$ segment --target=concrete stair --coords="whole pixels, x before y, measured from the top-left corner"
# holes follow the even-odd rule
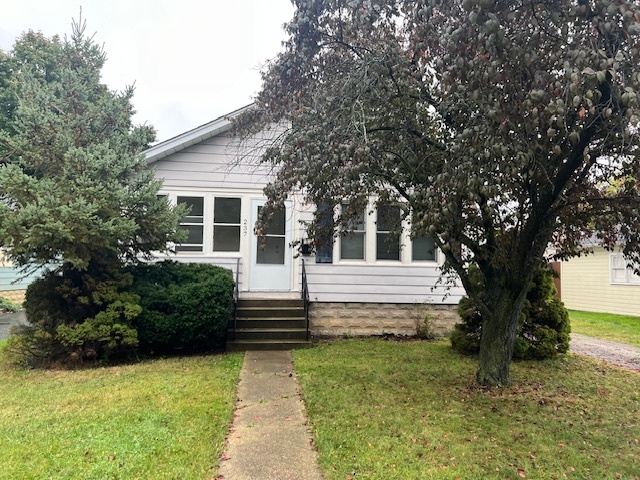
[[[236,325],[230,325],[227,335],[226,351],[267,350],[286,350],[309,347],[312,343],[307,340],[306,322],[304,312],[304,303],[302,299],[239,299],[237,309],[237,318]]]

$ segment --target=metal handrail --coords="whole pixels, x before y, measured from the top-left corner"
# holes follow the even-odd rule
[[[237,320],[238,301],[239,295],[239,276],[240,262],[240,258],[237,258],[235,281],[234,287],[233,298],[233,336],[232,340],[236,340]]]
[[[305,318],[306,326],[306,340],[309,341],[310,334],[309,315],[309,293],[307,279],[305,264],[305,260],[302,258],[302,297],[304,305]]]

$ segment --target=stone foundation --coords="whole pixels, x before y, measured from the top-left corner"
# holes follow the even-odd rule
[[[0,297],[10,300],[15,303],[22,304],[25,298],[26,290],[11,290],[7,291],[0,291]]]
[[[318,336],[341,336],[345,335],[362,336],[370,336],[390,334],[404,336],[416,336],[418,322],[423,321],[427,313],[431,324],[431,333],[435,336],[447,336],[451,333],[454,324],[460,322],[456,305],[397,304],[357,303],[325,303],[311,302],[309,313],[311,334]]]

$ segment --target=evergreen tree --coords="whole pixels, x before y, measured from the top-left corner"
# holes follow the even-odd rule
[[[139,310],[136,297],[125,292],[130,280],[121,270],[123,264],[150,257],[154,251],[165,250],[168,242],[179,240],[177,230],[181,211],[170,207],[164,198],[156,196],[161,184],[146,167],[141,151],[155,139],[153,127],[132,125],[132,86],[121,92],[110,91],[101,81],[101,71],[106,59],[104,50],[85,34],[85,23],[74,21],[70,39],[46,38],[41,33],[27,32],[16,41],[12,51],[0,55],[0,243],[10,260],[28,272],[45,266],[49,273],[29,290],[39,295],[27,294],[27,317],[34,326],[31,347],[46,356],[53,351],[79,359],[105,356],[122,349],[135,347],[137,340],[130,322]]]

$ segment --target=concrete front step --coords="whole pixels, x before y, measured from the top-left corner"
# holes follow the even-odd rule
[[[294,318],[238,318],[235,324],[235,329],[245,329],[249,328],[254,329],[281,329],[302,328],[306,329],[306,322],[303,316]]]
[[[265,307],[255,306],[250,307],[242,306],[237,306],[237,313],[238,317],[249,318],[249,317],[254,318],[255,317],[259,318],[266,317],[293,317],[304,316],[304,307],[292,306]]]
[[[287,350],[312,347],[311,341],[295,340],[267,339],[269,340],[261,339],[263,340],[243,340],[227,341],[226,349],[230,352],[238,351],[257,350]]]
[[[233,329],[229,329],[228,334],[228,338],[238,340],[269,339],[303,340],[306,341],[307,332],[305,328],[271,328],[267,329],[261,328],[238,328],[234,331]]]
[[[228,332],[227,351],[261,350],[284,350],[307,347],[311,345],[307,340],[307,326],[304,313],[304,303],[300,298],[294,299],[289,298],[279,299],[254,298],[256,299],[240,299],[237,304],[235,324],[230,325]]]
[[[304,303],[302,299],[238,299],[238,309],[247,308],[266,308],[270,309],[275,308],[304,308]]]

